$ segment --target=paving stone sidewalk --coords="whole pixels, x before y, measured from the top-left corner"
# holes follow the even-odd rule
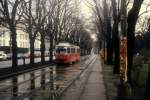
[[[66,94],[67,99],[66,98],[62,100],[118,100],[118,84],[120,83],[119,78],[119,76],[113,74],[113,67],[111,66],[105,65],[100,57],[101,56],[97,56],[96,60],[92,65],[91,63],[91,67],[88,68],[90,72],[89,74],[86,74],[76,82],[75,83],[72,87],[67,94],[69,95],[67,96]],[[121,100],[123,99],[119,99]]]
[[[104,82],[103,76],[102,69],[101,61],[99,56],[97,56],[97,58],[94,64],[93,63],[93,67],[90,75],[88,81],[87,79],[87,84],[86,82],[85,87],[82,94],[81,95],[79,100],[107,100],[106,91],[105,87]]]

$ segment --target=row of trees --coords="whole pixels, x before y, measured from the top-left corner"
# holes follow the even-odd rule
[[[116,1],[117,0],[101,0],[103,1],[102,5],[100,4],[102,3],[97,0],[94,0],[94,6],[95,4],[93,11],[94,11],[95,19],[95,25],[97,26],[98,34],[98,36],[101,43],[102,41],[105,47],[106,44],[107,48],[107,64],[112,64],[113,58],[113,52],[114,54],[114,73],[119,74],[119,63],[120,59],[119,50],[119,39],[121,34],[119,33],[119,29],[123,28],[119,25],[122,19],[121,18],[122,10],[120,7],[120,0]],[[139,0],[139,2],[138,2],[135,0],[134,0],[133,5],[129,12],[128,11],[127,21],[128,27],[124,29],[127,29],[127,41],[128,55],[131,55],[129,56],[128,57],[128,80],[130,84],[131,82],[131,73],[130,71],[132,67],[133,58],[134,50],[135,31],[136,24],[141,6],[143,2],[143,0]],[[111,16],[113,17],[110,17]]]
[[[101,46],[102,43],[103,48],[107,48],[107,64],[112,64],[113,58],[113,52],[114,54],[114,73],[119,73],[119,63],[120,59],[119,54],[119,29],[118,31],[119,27],[119,15],[120,11],[118,7],[120,7],[117,4],[116,0],[109,0],[111,1],[105,0],[100,1],[96,0],[92,0],[95,2],[93,3],[94,7],[93,10],[94,14],[93,14],[95,18],[94,21],[95,25],[97,29],[97,34],[100,46]]]
[[[150,39],[150,18],[148,18],[147,21],[146,26],[147,26],[145,30],[146,31],[141,31],[139,36],[138,34],[135,39],[136,39],[136,51],[140,52],[139,53],[139,54],[136,58],[135,56],[134,63],[135,67],[137,66],[139,67],[140,65],[140,69],[145,68],[146,63],[148,66],[147,73],[146,71],[141,74],[146,75],[147,80],[146,81],[145,83],[144,81],[144,86],[143,86],[145,89],[145,93],[144,97],[145,95],[145,100],[149,100],[150,98],[150,94],[149,96],[150,90],[150,85],[149,87],[150,81],[150,70],[149,66],[150,62],[149,63],[150,59],[149,57],[150,55],[150,51],[149,53],[150,47],[150,43],[149,45]],[[139,62],[139,66],[138,64]]]
[[[100,0],[102,1],[96,0],[92,0],[95,2],[91,5],[94,5],[92,9],[94,13],[95,20],[94,21],[95,25],[97,28],[97,35],[99,39],[99,44],[101,44],[102,43],[104,47],[102,48],[107,48],[107,64],[113,64],[113,59],[114,61],[114,72],[115,74],[119,74],[120,63],[119,44],[120,35],[123,33],[120,33],[120,29],[122,29],[121,25],[122,23],[122,15],[123,11],[121,7],[121,4],[122,0]],[[133,4],[127,13],[127,15],[125,19],[127,23],[127,25],[123,28],[126,29],[127,43],[127,63],[128,61],[127,70],[127,76],[128,82],[131,86],[133,85],[132,81],[132,77],[131,77],[133,65],[133,60],[135,49],[135,31],[138,19],[143,14],[148,12],[148,10],[143,12],[140,15],[139,13],[144,0],[133,0]],[[145,100],[149,100],[150,99],[149,94],[150,93],[149,91],[150,75],[149,75],[148,79],[146,93],[145,91],[146,96]],[[130,0],[126,0],[126,5],[127,7],[130,2]],[[150,36],[146,36],[148,40],[149,37]],[[149,30],[148,28],[148,32],[149,34]],[[146,21],[148,21],[147,19]],[[147,43],[149,43],[148,41]],[[147,46],[149,46],[148,44]],[[150,70],[149,73],[150,74]]]
[[[52,61],[52,58],[54,46],[54,41],[56,45],[59,41],[69,41],[73,43],[78,43],[78,45],[82,45],[83,49],[87,49],[92,48],[88,45],[91,44],[90,38],[90,34],[84,29],[82,21],[79,18],[79,13],[78,2],[73,0],[12,0],[0,0],[0,16],[2,20],[1,21],[1,26],[6,27],[10,30],[11,37],[12,43],[12,66],[15,70],[16,69],[18,65],[17,58],[17,30],[21,30],[26,32],[29,36],[30,44],[30,64],[34,66],[34,47],[35,39],[39,36],[40,36],[41,46],[41,63],[45,63],[45,38],[49,39],[50,43],[50,61]],[[84,36],[83,36],[78,33],[85,33]],[[85,42],[84,44],[82,43],[82,44],[79,42]],[[90,44],[85,44],[88,42]]]

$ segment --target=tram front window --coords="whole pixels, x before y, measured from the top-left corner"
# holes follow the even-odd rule
[[[56,51],[56,53],[61,53],[59,54],[63,53],[66,53],[66,49],[64,48],[57,48]]]

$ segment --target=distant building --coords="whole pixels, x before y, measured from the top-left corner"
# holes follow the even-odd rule
[[[0,51],[5,51],[3,50],[11,51],[11,42],[10,33],[9,29],[7,29],[3,27],[0,26]],[[26,49],[26,52],[28,50],[29,52],[30,45],[29,34],[28,34],[25,32],[21,30],[17,30],[17,46],[18,48],[24,50],[22,49]],[[41,44],[40,40],[40,36],[37,36],[35,42],[35,44],[34,45],[36,50],[40,50],[40,46]],[[46,50],[50,49],[49,48],[48,46],[49,46],[48,42],[50,41],[46,41],[47,46],[46,44]]]

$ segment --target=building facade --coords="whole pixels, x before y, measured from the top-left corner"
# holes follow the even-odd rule
[[[11,52],[11,35],[9,30],[5,28],[0,26],[0,47],[0,51],[4,51],[2,50],[1,49],[6,47],[8,49],[9,47]],[[28,49],[29,52],[30,45],[29,34],[21,30],[17,30],[17,47],[23,49]],[[40,35],[36,37],[35,44],[34,45],[36,50],[40,50],[40,46],[41,44],[40,39]],[[48,42],[50,41],[46,41],[45,45],[46,43],[46,50],[50,49],[49,48],[48,46],[49,43]]]

